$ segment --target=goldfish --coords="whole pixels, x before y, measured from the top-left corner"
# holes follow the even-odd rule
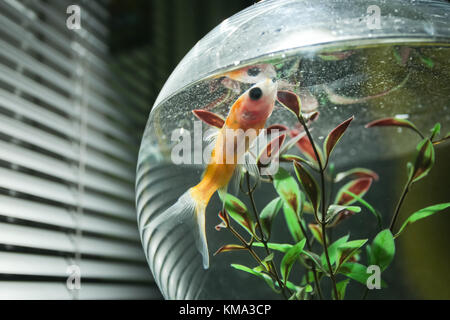
[[[255,84],[241,95],[232,105],[223,125],[217,132],[210,158],[200,182],[186,191],[174,204],[149,223],[148,227],[155,229],[162,224],[171,225],[182,223],[194,222],[194,231],[198,250],[201,254],[204,269],[209,269],[209,257],[207,240],[205,228],[206,209],[214,193],[224,194],[233,177],[240,177],[237,172],[242,169],[239,164],[239,160],[249,150],[249,146],[264,127],[273,110],[276,98],[277,83],[268,78]],[[243,143],[242,139],[229,138],[229,131],[245,132],[249,130],[256,130],[256,136],[248,135],[245,140]],[[232,161],[227,158],[229,149],[234,151]],[[243,149],[238,144],[243,144]]]
[[[272,78],[276,78],[276,72],[274,67],[270,64],[255,64],[257,65],[252,65],[241,68],[220,74],[214,77],[214,79],[220,79],[220,83],[225,87],[233,92],[238,93],[240,92],[240,83],[254,84],[265,79]]]
[[[253,65],[245,67],[222,74],[219,76],[224,76],[230,79],[241,82],[246,83],[256,83],[261,80],[269,78],[273,78],[276,76],[276,72],[274,68],[271,64],[256,64],[258,65]]]

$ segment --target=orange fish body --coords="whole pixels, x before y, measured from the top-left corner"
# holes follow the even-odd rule
[[[277,85],[270,78],[256,84],[240,96],[232,106],[223,127],[219,130],[211,157],[200,182],[183,194],[175,204],[150,223],[156,225],[173,221],[183,221],[191,216],[196,219],[198,227],[196,231],[198,248],[203,258],[203,265],[205,269],[209,267],[209,258],[205,228],[205,216],[206,208],[213,194],[219,190],[225,190],[239,164],[239,160],[248,150],[250,144],[264,127],[267,119],[271,115],[275,102]],[[251,129],[254,134],[246,135]]]

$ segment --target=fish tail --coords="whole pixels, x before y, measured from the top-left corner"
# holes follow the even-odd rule
[[[196,245],[198,250],[202,256],[204,269],[209,269],[209,258],[207,241],[205,229],[205,213],[207,204],[200,200],[196,200],[193,196],[192,188],[184,193],[177,201],[177,202],[167,209],[154,219],[146,226],[143,228],[149,228],[153,230],[158,229],[170,229],[179,224],[185,224],[193,227],[194,231]]]

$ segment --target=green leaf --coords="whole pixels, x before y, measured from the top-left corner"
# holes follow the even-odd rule
[[[310,230],[315,239],[321,244],[323,245],[323,238],[322,231],[321,227],[317,224],[309,224],[308,227]]]
[[[360,203],[364,206],[375,216],[377,220],[377,224],[379,228],[381,228],[382,218],[380,213],[376,210],[366,201],[362,198],[348,190],[347,190],[343,192],[353,197],[356,201]]]
[[[359,213],[361,210],[361,208],[356,206],[350,206],[334,205],[330,205],[327,211],[326,219],[326,223],[330,221],[337,215],[341,212],[344,211],[348,211],[356,213]]]
[[[375,237],[369,250],[371,256],[370,260],[371,264],[380,266],[381,271],[383,271],[389,266],[393,259],[395,254],[395,244],[393,236],[389,229],[385,229],[378,233],[376,237]]]
[[[285,284],[288,279],[289,275],[294,263],[300,256],[302,252],[306,242],[306,239],[303,239],[287,251],[283,258],[281,262],[281,266],[280,266],[282,277],[284,281]]]
[[[341,281],[336,284],[337,292],[338,290],[338,296],[339,294],[338,300],[344,300],[345,296],[346,289],[348,284],[350,281],[350,279],[346,279],[346,280]],[[333,294],[334,296],[334,291]]]
[[[340,238],[331,244],[328,248],[328,253],[330,261],[331,266],[332,265],[336,262],[338,254],[338,250],[339,246],[340,246],[347,242],[349,235],[347,235]],[[324,268],[328,267],[327,266],[326,257],[324,253],[321,256],[321,261]]]
[[[226,198],[221,200],[225,203],[225,208],[229,216],[245,229],[251,235],[255,236],[255,228],[256,226],[249,213],[247,208],[243,202],[237,198],[230,194],[225,194],[224,198]]]
[[[338,272],[364,285],[365,287],[367,284],[367,279],[372,275],[369,273],[367,273],[367,267],[361,264],[357,263],[344,263],[340,268]],[[386,283],[382,280],[381,281],[381,286],[382,288],[386,287]]]
[[[260,217],[260,221],[262,229],[265,234],[267,238],[269,238],[271,233],[272,224],[275,217],[277,215],[283,204],[282,198],[278,197],[277,197],[267,204],[261,212]]]
[[[294,168],[298,179],[302,185],[316,213],[318,209],[320,201],[320,191],[316,181],[308,171],[298,162],[294,161]]]
[[[276,190],[278,194],[283,201],[283,209],[287,225],[292,236],[295,241],[298,242],[304,238],[304,236],[301,230],[299,223],[299,217],[301,205],[300,189],[297,183],[293,177],[283,168],[279,168],[277,174],[275,174],[273,183]]]
[[[258,272],[254,270],[251,268],[247,267],[243,265],[237,264],[231,264],[232,267],[238,270],[246,272],[252,274],[256,276],[261,277],[260,272]]]
[[[431,133],[430,140],[432,141],[434,138],[435,137],[439,135],[440,133],[441,126],[440,123],[436,123],[434,127],[431,129]]]
[[[354,254],[368,241],[368,239],[365,239],[361,240],[355,240],[344,243],[339,246],[337,250],[338,251],[336,261],[337,269],[337,271],[342,264],[343,264]]]
[[[310,258],[315,264],[324,274],[329,275],[329,271],[323,266],[321,262],[321,258],[316,254],[312,252],[305,250],[303,250],[303,254],[304,254]]]
[[[450,207],[450,202],[439,204],[438,204],[427,207],[420,210],[412,214],[403,224],[400,229],[397,233],[394,238],[397,238],[406,227],[411,224],[417,221],[425,218],[439,212],[444,210]]]
[[[326,167],[330,156],[332,151],[343,135],[350,124],[350,122],[354,119],[353,115],[352,117],[346,120],[340,124],[329,133],[325,140],[324,145],[324,153],[326,157],[325,167]]]
[[[416,157],[412,172],[412,175],[410,179],[411,182],[416,182],[426,176],[432,168],[434,164],[435,158],[434,147],[430,140],[424,138],[418,145],[417,150],[418,148],[418,153]]]
[[[434,63],[432,59],[428,57],[422,56],[420,56],[420,59],[423,63],[424,64],[429,68],[433,68],[434,67]]]
[[[297,242],[303,239],[304,237],[303,233],[301,229],[297,215],[292,209],[285,201],[283,204],[283,210],[287,226],[295,242],[296,241]]]
[[[290,300],[305,300],[307,297],[307,293],[311,293],[313,290],[312,286],[308,284],[309,285],[303,286],[305,287],[297,286],[293,286],[295,287],[288,286],[288,288],[295,291],[289,299]]]
[[[375,263],[374,258],[372,253],[372,249],[370,245],[368,243],[366,246],[366,252],[368,261],[368,265],[374,265]]]
[[[266,273],[263,272],[261,266],[254,268],[253,269],[239,264],[231,264],[231,268],[232,267],[238,270],[249,273],[257,277],[262,279],[268,284],[271,289],[278,293],[280,291],[276,289],[274,283],[273,279]]]
[[[285,244],[273,243],[267,243],[267,244],[270,249],[278,251],[285,253],[291,248],[292,248],[293,245],[289,244]],[[260,242],[255,242],[251,245],[253,246],[258,247],[264,247],[264,244]]]

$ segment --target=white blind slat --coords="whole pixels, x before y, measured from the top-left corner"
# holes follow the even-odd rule
[[[141,133],[148,113],[150,95],[143,82],[149,81],[148,64],[142,64],[135,52],[120,63],[110,52],[107,1],[81,1],[82,17],[82,30],[66,29],[67,7],[73,3],[69,0],[26,1],[5,0],[0,3],[0,299],[157,299],[161,297],[148,268],[137,228],[134,188],[137,156]],[[65,283],[68,277],[67,266],[76,265],[81,269],[81,290],[70,290]]]

